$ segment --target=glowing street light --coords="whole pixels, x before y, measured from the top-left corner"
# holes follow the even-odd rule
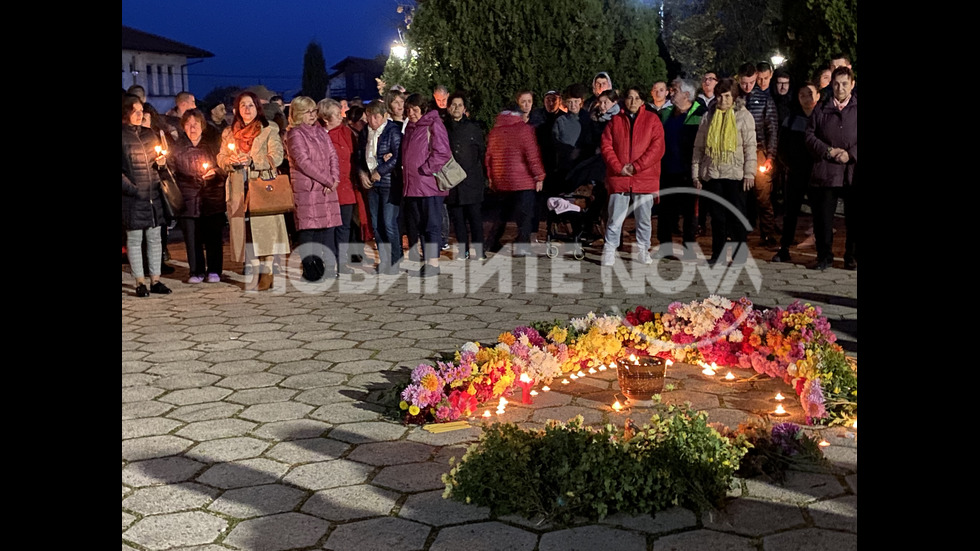
[[[401,59],[405,59],[407,54],[407,50],[404,44],[398,43],[394,43],[391,48],[391,52],[396,58]]]
[[[783,64],[786,60],[786,58],[778,53],[772,55],[770,59],[773,67],[777,68]]]

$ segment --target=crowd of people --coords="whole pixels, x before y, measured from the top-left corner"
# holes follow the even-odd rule
[[[547,199],[587,193],[591,204],[588,229],[602,245],[601,265],[612,266],[624,250],[624,222],[630,215],[635,221],[635,261],[646,265],[659,258],[695,261],[695,237],[711,231],[711,253],[707,263],[746,261],[749,235],[776,251],[772,262],[790,262],[804,202],[812,208],[817,270],[833,266],[833,219],[839,198],[845,202],[845,269],[857,268],[856,196],[857,104],[854,73],[846,56],[838,55],[809,82],[797,83],[765,62],[743,64],[731,77],[711,70],[696,80],[681,78],[617,90],[607,72],[596,73],[589,88],[579,83],[545,93],[538,108],[533,90],[519,90],[488,131],[470,117],[468,95],[437,84],[430,93],[409,93],[397,84],[371,103],[297,96],[286,106],[278,95],[266,100],[247,90],[204,113],[191,93],[181,92],[169,113],[156,113],[138,85],[122,93],[122,218],[126,252],[139,297],[170,292],[159,277],[167,271],[166,230],[176,221],[187,249],[188,284],[221,282],[226,227],[232,260],[242,263],[248,290],[270,290],[290,251],[300,252],[303,278],[315,282],[360,270],[381,275],[401,275],[404,258],[422,263],[410,276],[438,276],[440,256],[450,248],[450,225],[456,246],[451,258],[481,260],[501,251],[507,224],[517,224],[511,255],[527,256],[553,205]],[[275,180],[278,173],[288,174],[294,203],[290,212],[258,213],[249,208],[249,187]],[[447,190],[437,177],[452,159],[466,172],[461,182]],[[170,185],[178,187],[183,203],[175,212],[166,196]],[[376,249],[377,264],[367,254]]]

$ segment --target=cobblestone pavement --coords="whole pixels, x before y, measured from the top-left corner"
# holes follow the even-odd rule
[[[831,445],[824,450],[840,471],[834,475],[792,472],[783,486],[753,479],[738,480],[725,509],[699,515],[682,508],[636,517],[617,515],[564,530],[516,517],[492,517],[487,509],[442,499],[441,476],[481,431],[477,419],[469,429],[436,434],[385,419],[377,402],[380,390],[421,362],[473,340],[488,341],[522,323],[628,309],[640,304],[662,312],[672,301],[690,301],[715,292],[731,298],[747,296],[759,307],[785,306],[798,298],[822,306],[849,355],[857,353],[857,272],[833,268],[819,273],[800,265],[768,263],[773,251],[752,247],[753,260],[744,271],[662,261],[648,267],[625,262],[603,273],[593,249],[582,262],[569,257],[516,259],[502,253],[485,262],[445,261],[440,277],[346,275],[326,289],[299,289],[293,268],[277,278],[272,292],[244,293],[242,276],[226,269],[222,283],[189,285],[182,244],[169,244],[177,272],[164,279],[174,294],[136,299],[127,265],[122,267],[122,550],[161,550],[479,550],[846,550],[857,546],[857,429],[816,430]],[[695,367],[676,364],[667,373],[677,389],[663,394],[668,402],[689,402],[725,425],[768,416],[775,392],[794,395],[787,385],[771,380],[729,384],[704,381]],[[581,413],[588,424],[619,423],[628,416],[642,422],[648,411],[613,412],[610,407],[619,386],[609,371],[539,395],[531,407],[514,400],[500,419],[538,428],[549,418],[565,420]],[[789,420],[803,423],[799,403],[788,399]]]

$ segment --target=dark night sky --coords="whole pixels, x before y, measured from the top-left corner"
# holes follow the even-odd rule
[[[122,24],[209,51],[216,55],[202,60],[191,60],[188,68],[190,91],[200,98],[217,86],[247,86],[260,83],[279,93],[296,91],[300,88],[304,54],[309,43],[314,40],[322,46],[327,69],[347,56],[372,58],[380,54],[387,55],[391,44],[398,36],[396,28],[403,16],[396,11],[401,0],[167,0],[153,2],[142,0],[122,0]]]

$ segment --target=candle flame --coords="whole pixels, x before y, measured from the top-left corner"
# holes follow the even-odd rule
[[[491,413],[490,410],[485,410],[484,414],[482,415],[484,418],[488,418],[491,417]]]
[[[855,420],[852,426],[853,426],[853,428],[857,429],[857,421],[855,418]]]
[[[567,379],[564,379],[560,382],[563,384],[568,384],[571,382]]]
[[[593,374],[597,373],[597,370],[594,368],[590,368],[588,372],[591,374]]]
[[[638,358],[634,355],[636,354],[630,354],[629,359],[630,361],[634,361],[634,363],[637,359]]]
[[[536,391],[535,390],[531,390],[530,393],[531,396],[537,396],[539,393]]]
[[[543,386],[542,389],[542,391],[546,392],[550,391],[550,387],[548,386]]]
[[[670,359],[668,359],[665,361],[665,365],[668,367],[672,366],[674,362]]]
[[[525,383],[530,383],[533,381],[532,380],[526,373],[522,373],[520,377],[520,382]]]
[[[573,380],[579,379],[577,378],[579,377],[575,374],[571,374],[570,377]]]
[[[609,368],[616,368],[617,366],[618,365],[614,362],[610,362]]]
[[[508,404],[509,402],[505,398],[501,396],[499,400],[498,408],[502,408]]]
[[[779,415],[783,415],[788,414],[780,403],[776,408],[774,412],[775,414]]]
[[[785,399],[782,395],[782,394],[777,392],[777,393],[775,396],[775,400],[780,401],[784,400]]]
[[[229,143],[227,146],[229,150],[234,151],[235,149],[235,144],[233,143]]]
[[[159,155],[161,153],[162,149],[162,147],[158,145],[154,147],[154,151]]]
[[[709,366],[705,366],[705,367],[702,371],[703,374],[709,376],[714,376],[716,373]]]
[[[585,373],[581,370],[580,370],[575,374],[580,378],[585,377]]]
[[[759,172],[761,173],[765,173],[767,170],[765,166],[760,166],[759,168]]]
[[[623,408],[622,404],[617,400],[612,406],[611,406],[613,410],[617,411],[617,412],[622,410]]]
[[[729,371],[725,377],[725,380],[732,381],[736,379],[736,377]]]
[[[203,167],[206,171],[208,169],[209,165],[210,164],[206,162],[204,164],[203,162]]]
[[[818,446],[822,447],[826,447],[830,445],[830,443],[825,440],[821,440],[818,444]]]
[[[603,364],[598,367],[599,371],[603,371],[607,370],[607,366],[604,364]]]

